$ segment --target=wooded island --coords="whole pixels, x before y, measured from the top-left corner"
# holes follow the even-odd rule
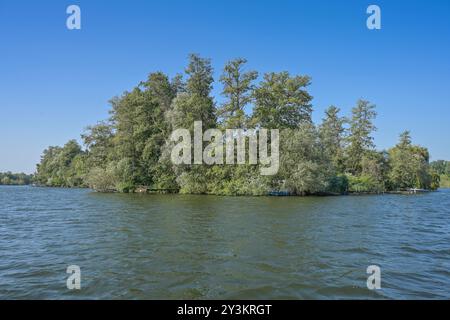
[[[408,130],[401,133],[398,144],[389,150],[376,151],[372,135],[376,128],[373,122],[377,114],[374,105],[364,100],[358,100],[349,117],[340,116],[340,108],[333,106],[328,107],[320,125],[312,122],[312,96],[307,92],[311,81],[309,76],[270,72],[263,75],[260,82],[258,72],[245,69],[246,59],[235,59],[226,64],[219,80],[223,88],[223,101],[219,104],[212,95],[213,71],[210,60],[192,53],[184,75],[180,74],[171,79],[162,72],[150,73],[147,80],[141,82],[134,88],[111,100],[110,118],[87,128],[82,135],[84,148],[73,139],[62,147],[50,147],[44,151],[34,178],[35,183],[45,186],[66,187],[90,187],[98,191],[131,192],[155,190],[191,194],[242,195],[266,195],[272,192],[284,192],[291,195],[303,195],[327,193],[338,194],[353,192],[379,193],[414,188],[433,190],[439,187],[440,177],[449,173],[429,163],[430,156],[427,148],[413,144]],[[277,174],[270,176],[260,175],[259,165],[173,165],[169,155],[174,143],[169,138],[172,131],[179,128],[193,129],[194,121],[202,121],[205,127],[222,129],[237,128],[245,130],[252,128],[280,129],[280,166]]]

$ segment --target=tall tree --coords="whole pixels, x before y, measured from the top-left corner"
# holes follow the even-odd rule
[[[129,186],[142,184],[146,177],[140,164],[140,161],[145,142],[145,127],[141,127],[141,123],[147,122],[141,118],[145,117],[145,109],[150,108],[140,87],[135,87],[132,91],[124,93],[121,97],[117,97],[111,100],[112,107],[111,114],[111,119],[116,133],[114,137],[114,162],[121,165],[122,170],[132,172],[131,176],[127,176],[125,181],[121,181],[121,185],[127,190]]]
[[[375,106],[368,101],[364,100],[359,100],[356,107],[352,108],[352,117],[350,121],[350,132],[347,140],[349,145],[347,151],[347,170],[351,173],[355,175],[361,174],[362,168],[361,162],[365,154],[373,150],[375,146],[373,140],[372,133],[377,129],[373,123],[373,121],[377,114],[375,110]]]
[[[252,91],[254,88],[253,81],[258,77],[258,73],[254,71],[243,72],[243,66],[247,63],[247,59],[238,58],[227,63],[220,80],[223,85],[223,90],[222,94],[228,99],[218,110],[218,114],[222,121],[222,125],[227,128],[245,128],[246,125],[245,106],[251,102],[252,98]]]
[[[186,129],[190,130],[192,135],[195,121],[202,121],[204,130],[217,127],[215,104],[211,94],[213,79],[213,71],[210,60],[201,57],[192,53],[186,70],[187,77],[185,91],[177,95],[172,104],[171,110],[167,113],[167,117],[173,129]],[[204,166],[194,165],[192,166],[179,166],[175,168],[176,173],[181,192],[190,193],[207,193],[207,187],[206,174],[208,169]],[[164,162],[167,168],[167,161],[168,155],[166,152]],[[163,184],[167,184],[167,180]]]
[[[116,133],[114,138],[116,159],[121,176],[128,176],[121,185],[150,185],[154,183],[155,177],[155,169],[162,152],[162,148],[170,130],[170,126],[165,120],[165,114],[170,111],[172,101],[177,93],[177,86],[170,82],[167,76],[160,72],[149,74],[147,81],[141,82],[139,86],[112,101],[112,115],[111,119]],[[131,177],[129,174],[124,172],[131,172]]]
[[[361,163],[362,170],[361,174],[362,178],[366,181],[366,190],[362,191],[377,192],[385,192],[389,186],[387,182],[388,181],[389,163],[389,156],[387,152],[368,151],[363,157]]]
[[[145,89],[144,94],[146,100],[150,102],[153,107],[145,109],[146,116],[141,119],[145,122],[140,125],[146,130],[145,135],[146,136],[143,149],[141,163],[144,168],[145,173],[148,177],[146,184],[159,185],[161,181],[161,177],[171,173],[170,167],[164,166],[164,174],[161,169],[162,164],[160,160],[162,156],[165,144],[168,139],[172,129],[169,122],[166,119],[166,114],[171,111],[172,102],[178,93],[183,90],[183,84],[181,76],[176,76],[171,82],[164,73],[158,72],[149,75],[147,82],[143,83]]]
[[[186,82],[185,91],[177,96],[174,100],[170,111],[167,115],[173,129],[181,128],[192,129],[194,121],[203,121],[203,127],[210,128],[216,127],[216,112],[213,99],[210,95],[212,89],[213,77],[213,71],[210,60],[203,58],[196,54],[191,54],[188,66],[185,71],[188,77]]]
[[[203,97],[209,97],[212,89],[213,80],[213,70],[210,59],[203,58],[197,54],[189,54],[189,63],[185,71],[188,76],[186,87],[187,92],[192,95],[197,95]]]
[[[344,150],[345,130],[344,125],[347,119],[339,116],[340,109],[334,106],[330,106],[325,112],[325,116],[319,128],[319,134],[324,152],[327,157],[331,162],[333,166],[333,169],[339,173],[344,173],[345,162],[344,155]]]
[[[71,187],[80,186],[82,183],[79,166],[84,153],[80,145],[74,140],[70,140],[62,147],[50,147],[44,151],[40,162],[37,166],[36,179],[37,183],[48,186],[61,187]]]
[[[111,155],[114,146],[113,141],[113,128],[111,124],[107,122],[100,122],[93,126],[88,126],[85,131],[81,136],[86,147],[88,156],[88,166],[93,167],[105,168],[110,160]]]
[[[390,180],[394,189],[419,188],[423,188],[427,189],[432,188],[432,177],[429,165],[429,154],[427,149],[420,146],[412,145],[411,138],[409,131],[406,131],[401,134],[399,143],[393,148],[389,150],[389,152],[391,163]]]
[[[162,72],[149,73],[147,81],[141,82],[140,86],[144,88],[149,98],[154,100],[154,101],[158,106],[160,110],[164,112],[169,110],[172,102],[176,95],[179,91],[183,90],[183,85],[181,75],[177,75],[171,82],[167,75]]]
[[[303,123],[311,123],[312,106],[311,103],[312,98],[306,90],[306,87],[310,85],[310,78],[307,76],[292,76],[292,78],[288,72],[268,73],[264,75],[264,79],[255,90],[255,105],[252,123],[268,129],[298,128]]]

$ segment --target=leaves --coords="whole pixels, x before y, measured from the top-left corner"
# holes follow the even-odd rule
[[[287,72],[267,72],[258,86],[254,83],[259,75],[256,71],[245,71],[246,60],[241,58],[227,62],[220,78],[224,100],[217,109],[212,93],[214,80],[211,61],[196,54],[191,54],[184,75],[178,74],[171,79],[162,72],[150,73],[147,78],[131,90],[111,99],[110,118],[87,128],[81,137],[84,143],[85,150],[73,139],[62,147],[50,147],[44,151],[33,181],[42,185],[68,187],[88,186],[100,191],[133,192],[137,189],[153,189],[172,192],[178,190],[183,193],[234,195],[264,195],[277,190],[299,195],[329,192],[335,193],[356,192],[381,192],[411,187],[437,188],[440,176],[450,173],[450,163],[437,162],[430,169],[428,149],[412,144],[409,132],[402,133],[399,144],[387,152],[376,152],[373,136],[376,113],[374,104],[361,99],[353,109],[350,120],[340,116],[340,109],[334,106],[329,107],[321,124],[315,125],[312,121],[312,97],[307,90],[312,79],[304,75],[291,75]],[[194,121],[203,121],[203,131],[214,128],[233,129],[280,129],[280,169],[274,176],[261,176],[260,165],[173,165],[170,155],[173,145],[169,138],[174,129],[183,128],[193,132]],[[12,183],[13,179],[28,181],[26,177],[16,177],[8,173],[0,176],[0,183]],[[246,108],[253,106],[252,112],[246,115]]]

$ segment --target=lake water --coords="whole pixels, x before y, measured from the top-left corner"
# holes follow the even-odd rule
[[[450,299],[450,190],[411,196],[392,195],[332,197],[222,197],[210,196],[102,194],[81,190],[23,187],[0,187],[0,299],[119,299],[316,299],[417,298]],[[66,286],[68,265],[78,265],[81,269],[81,290],[70,291]],[[368,290],[366,269],[370,264],[381,267],[381,290]]]

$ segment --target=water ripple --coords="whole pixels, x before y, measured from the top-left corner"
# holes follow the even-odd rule
[[[0,187],[0,298],[7,299],[214,299],[218,298],[239,299],[450,299],[450,190],[416,196],[399,196],[395,195],[318,198],[288,198],[262,197],[258,198],[168,195],[137,195],[99,194],[84,190],[19,187]],[[73,264],[80,265],[82,272],[82,291],[71,291],[66,288],[66,267]],[[366,267],[374,264],[381,267],[382,290],[368,291]]]

